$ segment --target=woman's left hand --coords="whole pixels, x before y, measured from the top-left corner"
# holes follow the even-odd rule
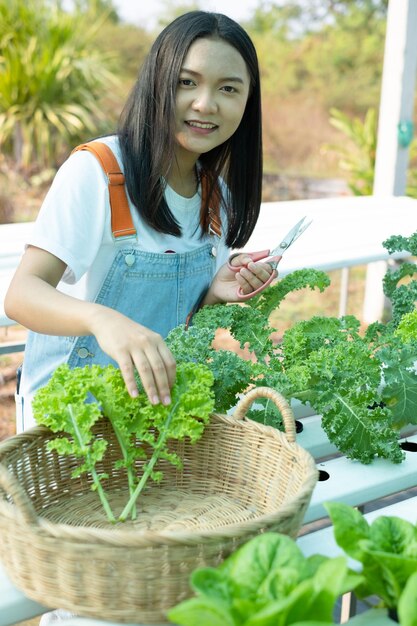
[[[276,279],[278,276],[278,271],[272,268],[270,264],[263,262],[253,262],[251,258],[248,254],[242,253],[232,257],[231,265],[241,266],[240,272],[234,272],[229,268],[227,263],[222,266],[215,276],[203,302],[204,305],[209,304],[214,304],[222,302],[237,302],[241,301],[238,294],[239,287],[243,294],[248,295],[252,292],[254,292],[267,282],[273,272]]]

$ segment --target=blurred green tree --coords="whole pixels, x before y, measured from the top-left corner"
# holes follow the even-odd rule
[[[288,0],[284,3],[262,0],[246,26],[253,37],[259,54],[265,93],[285,97],[299,91],[314,97],[327,108],[334,107],[363,114],[372,106],[377,106],[381,80],[386,22],[387,0]]]
[[[33,171],[37,168],[54,166],[72,145],[89,133],[96,135],[107,130],[108,121],[100,105],[99,97],[103,90],[114,88],[117,83],[115,75],[111,70],[112,54],[104,54],[93,45],[94,36],[108,17],[106,12],[96,12],[93,19],[86,19],[86,13],[78,9],[69,14],[62,9],[59,2],[52,0],[0,0],[0,146],[3,153],[12,155],[18,168]]]
[[[340,172],[334,152],[320,150],[323,144],[337,142],[338,135],[329,120],[329,109],[338,109],[346,115],[364,119],[369,109],[378,109],[382,74],[388,0],[260,0],[252,16],[244,25],[253,37],[258,53],[261,69],[264,110],[268,113],[264,117],[266,157],[265,162],[270,169],[303,173],[307,175],[338,176]]]
[[[388,0],[260,0],[250,21],[254,29],[260,32],[281,30],[284,23],[288,32],[298,36],[322,30],[324,25],[330,25],[334,27],[345,27],[347,22],[351,19],[351,15],[355,14],[360,17],[356,27],[361,23],[364,27],[370,21],[385,19],[387,14]]]

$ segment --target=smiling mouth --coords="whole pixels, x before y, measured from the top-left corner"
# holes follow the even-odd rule
[[[215,124],[207,122],[189,121],[185,121],[185,124],[189,126],[194,128],[198,128],[206,130],[213,130],[219,127]]]

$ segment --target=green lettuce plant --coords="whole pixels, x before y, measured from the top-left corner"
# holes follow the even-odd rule
[[[417,573],[413,573],[408,579],[404,589],[399,599],[397,612],[401,626],[417,626]]]
[[[361,583],[361,577],[348,569],[345,557],[329,558],[319,555],[305,558],[293,539],[278,533],[264,533],[248,541],[216,568],[200,568],[192,573],[190,581],[195,597],[182,602],[168,612],[169,619],[180,626],[263,626],[286,626],[290,624],[297,626],[333,626],[332,615],[337,597]]]
[[[400,626],[416,626],[417,614],[417,525],[393,516],[380,516],[370,524],[357,509],[343,503],[331,502],[325,505],[331,519],[336,541],[345,554],[332,558],[317,554],[305,557],[294,540],[282,534],[269,532],[257,536],[241,546],[216,568],[200,568],[191,573],[190,584],[195,596],[178,604],[168,612],[169,619],[180,626],[314,626],[330,626],[334,624],[333,615],[336,601],[343,593],[352,592],[372,607],[388,609],[398,614]],[[351,569],[347,564],[347,556],[358,562],[358,571]],[[375,605],[375,597],[380,599]]]
[[[332,522],[336,541],[346,554],[361,564],[362,582],[356,586],[355,593],[359,598],[365,599],[371,596],[379,597],[379,605],[398,612],[400,624],[404,626],[416,625],[417,612],[417,526],[403,519],[393,516],[379,516],[370,525],[359,511],[343,503],[332,502],[325,505]]]

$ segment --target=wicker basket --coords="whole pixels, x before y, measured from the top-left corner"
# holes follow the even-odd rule
[[[233,416],[213,414],[202,438],[194,445],[184,442],[171,447],[183,458],[183,469],[178,469],[161,460],[159,466],[165,474],[162,483],[149,485],[138,502],[138,520],[115,525],[109,524],[88,478],[73,479],[69,476],[77,463],[73,457],[60,457],[47,450],[47,442],[56,436],[44,427],[38,427],[0,443],[0,556],[11,580],[30,598],[52,608],[61,607],[83,616],[122,622],[166,623],[166,610],[191,595],[188,576],[197,567],[217,565],[241,544],[263,531],[277,531],[296,537],[317,480],[317,472],[313,457],[295,442],[294,416],[284,398],[272,389],[259,387],[251,390],[239,403]],[[126,499],[124,472],[112,468],[112,461],[120,455],[109,424],[104,418],[98,425],[97,435],[110,441],[108,453],[99,470],[107,472],[111,479],[107,488],[113,510],[119,512]],[[281,411],[286,434],[244,418],[251,402],[262,396],[272,399]]]

